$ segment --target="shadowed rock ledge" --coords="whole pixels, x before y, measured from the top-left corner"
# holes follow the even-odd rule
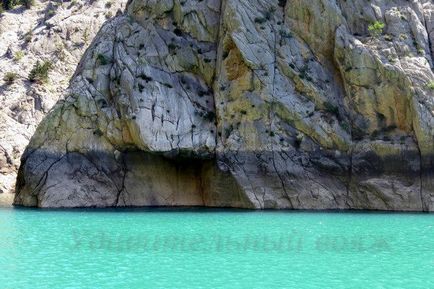
[[[434,95],[430,85],[433,81],[434,5],[428,0],[367,1],[303,0],[274,1],[262,0],[153,1],[133,0],[128,5],[126,12],[105,24],[85,54],[63,99],[59,101],[38,128],[23,156],[18,178],[15,205],[47,207],[173,206],[200,206],[295,209],[356,209],[426,211],[434,211]],[[368,26],[376,21],[384,23],[385,29],[374,35],[368,31]]]

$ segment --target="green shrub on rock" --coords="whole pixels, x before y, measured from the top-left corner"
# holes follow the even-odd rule
[[[3,0],[2,3],[2,8],[6,10],[12,9],[16,6],[20,5],[24,5],[27,9],[31,8],[35,3],[35,0]],[[1,9],[0,11],[1,13]]]
[[[24,52],[20,50],[21,51],[16,51],[14,55],[14,60],[18,62],[19,61],[23,58],[25,54],[24,53]]]
[[[385,25],[384,23],[379,21],[375,21],[375,22],[370,25],[369,25],[368,29],[370,33],[373,37],[377,37],[381,35],[383,33],[383,29],[384,29]]]
[[[18,75],[17,73],[13,72],[7,72],[4,77],[3,79],[6,83],[6,84],[10,85],[11,84],[17,79]]]
[[[18,5],[20,1],[16,0],[5,0],[3,1],[2,2],[3,8],[6,10],[8,10],[13,8]]]
[[[49,72],[52,68],[52,63],[49,61],[45,61],[42,63],[39,61],[37,61],[33,68],[30,72],[29,76],[29,80],[32,82],[46,83],[48,80]]]

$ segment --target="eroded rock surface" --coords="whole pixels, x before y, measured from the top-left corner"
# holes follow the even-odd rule
[[[11,206],[17,173],[20,163],[20,158],[37,126],[69,85],[69,81],[75,70],[84,52],[105,21],[124,10],[127,0],[107,1],[103,0],[93,1],[76,0],[72,1],[60,1],[36,0],[30,9],[20,6],[0,14],[0,206],[5,205]],[[49,74],[49,82],[43,84],[33,83],[28,80],[29,73],[37,61],[50,61],[53,67]],[[16,79],[10,84],[3,80],[7,73],[16,73]]]
[[[434,89],[433,59],[434,53],[434,4],[428,0],[358,0],[352,1],[336,0],[218,0],[158,1],[132,0],[125,13],[105,24],[82,59],[66,93],[38,128],[23,156],[17,184],[16,205],[52,207],[161,206],[206,206],[293,209],[364,209],[434,211]],[[376,20],[386,25],[375,34],[367,29]]]

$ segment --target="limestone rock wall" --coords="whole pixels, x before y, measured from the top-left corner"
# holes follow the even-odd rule
[[[433,153],[434,149],[434,78],[433,69],[434,5],[430,0],[394,1],[294,0],[172,0],[158,1],[132,0],[125,13],[105,24],[82,59],[64,96],[40,125],[23,157],[18,180],[15,204],[46,207],[131,206],[167,206],[190,205],[252,208],[329,209],[364,209],[434,211]],[[385,25],[375,34],[367,28],[376,21]]]
[[[29,10],[22,6],[17,6],[10,10],[0,13],[0,206],[12,204],[15,182],[20,162],[20,158],[37,126],[69,85],[69,81],[75,70],[83,54],[104,22],[124,10],[127,0],[108,1],[102,0],[89,1],[79,0],[72,1],[50,0],[36,0]],[[37,61],[50,61],[53,67],[49,74],[49,82],[44,84],[33,83],[28,80],[29,73]],[[7,73],[16,73],[16,79],[10,84],[3,80]]]

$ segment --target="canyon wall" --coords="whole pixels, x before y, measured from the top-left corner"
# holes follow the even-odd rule
[[[15,205],[47,207],[178,206],[201,206],[267,209],[356,209],[422,211],[434,211],[434,77],[433,70],[434,48],[434,4],[428,0],[356,0],[352,1],[338,0],[133,0],[128,3],[125,13],[108,21],[99,32],[81,60],[67,90],[37,129],[22,158],[16,188]]]
[[[62,1],[34,0],[31,7],[17,6],[10,10],[2,11],[0,6],[0,206],[11,206],[14,195],[16,178],[21,156],[26,147],[38,124],[48,112],[67,88],[70,80],[83,54],[105,21],[113,17],[124,10],[127,0],[121,0],[114,1],[96,0],[91,1],[85,0]],[[31,82],[28,77],[37,61],[42,62],[46,61],[52,64],[48,83],[39,83]],[[9,73],[14,76],[8,81],[6,77]]]

